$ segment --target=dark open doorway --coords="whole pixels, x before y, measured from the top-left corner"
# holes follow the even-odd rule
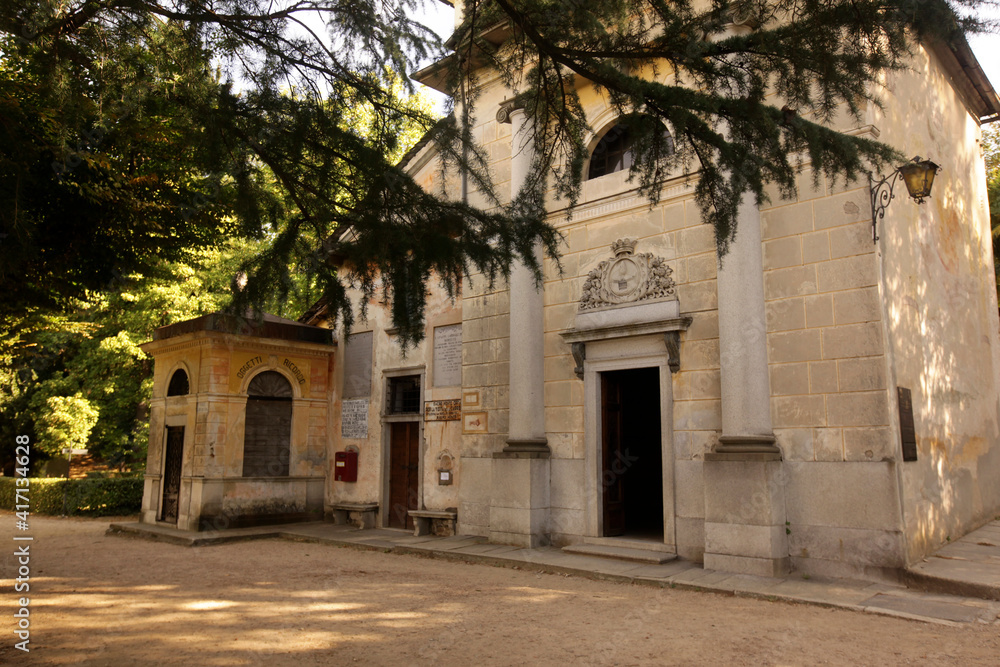
[[[623,536],[639,539],[663,540],[663,477],[659,380],[659,370],[655,367],[601,373],[602,437],[602,472],[604,536]]]
[[[179,498],[183,459],[184,426],[173,426],[166,429],[163,487],[160,512],[160,520],[173,523],[178,523]]]

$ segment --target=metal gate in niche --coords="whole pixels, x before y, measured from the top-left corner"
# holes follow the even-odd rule
[[[179,497],[183,460],[184,426],[167,427],[165,459],[160,520],[175,523],[178,519]]]
[[[275,371],[264,371],[253,378],[249,384],[246,411],[243,459],[243,477],[271,477],[288,476],[289,472],[293,388],[283,375]]]

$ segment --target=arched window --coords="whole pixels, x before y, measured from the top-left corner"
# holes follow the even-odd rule
[[[249,384],[246,411],[243,460],[243,477],[270,477],[287,476],[289,472],[291,422],[292,414],[292,388],[286,377],[275,371],[265,371],[254,377]]]
[[[623,124],[618,124],[607,131],[592,152],[589,166],[588,179],[592,179],[619,171],[629,169],[633,163],[632,147],[628,127]]]
[[[673,138],[660,120],[652,116],[643,114],[637,114],[621,118],[617,124],[607,131],[595,147],[591,155],[588,173],[588,180],[624,170],[630,169],[635,159],[637,137],[648,137],[647,141],[640,147],[652,153],[655,157],[670,155],[674,150]]]
[[[172,375],[168,384],[167,396],[174,396],[185,395],[189,393],[189,381],[187,373],[182,369],[177,369]]]

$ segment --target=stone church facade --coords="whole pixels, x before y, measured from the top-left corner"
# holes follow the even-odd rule
[[[214,516],[239,515],[250,496],[267,497],[268,475],[241,475],[255,372],[274,371],[292,384],[291,467],[278,478],[285,502],[254,505],[262,521],[318,516],[370,526],[482,536],[498,543],[525,545],[613,545],[676,554],[714,569],[761,574],[875,576],[906,566],[1000,513],[1000,336],[980,124],[1000,114],[1000,102],[967,48],[919,48],[911,70],[888,75],[884,109],[869,108],[861,125],[844,119],[838,128],[932,159],[941,166],[931,198],[918,206],[901,193],[874,224],[870,183],[830,182],[803,169],[796,201],[743,202],[737,238],[720,269],[712,233],[693,201],[693,180],[677,173],[652,208],[623,171],[605,167],[591,172],[572,216],[553,202],[550,219],[563,235],[562,272],[548,259],[541,290],[523,267],[515,267],[510,282],[491,289],[481,276],[469,275],[456,301],[435,288],[428,299],[425,341],[402,354],[387,314],[374,304],[346,338],[320,305],[305,315],[301,331],[334,330],[335,341],[294,332],[281,341],[263,334],[224,333],[244,353],[211,356],[221,388],[204,387],[183,411],[166,396],[170,376],[158,351],[144,521],[161,521],[167,419],[209,420],[176,474],[192,488],[215,488]],[[499,81],[484,75],[476,135],[491,156],[500,191],[516,192],[532,159],[525,116]],[[610,150],[616,119],[604,100],[584,83],[579,90],[593,131],[592,151]],[[461,191],[456,180],[443,180],[432,144],[410,153],[406,167],[429,190]],[[229,378],[256,355],[268,361],[236,382]],[[227,442],[223,463],[212,463],[207,448]],[[282,362],[291,357],[305,384]],[[209,399],[230,411],[201,407]]]

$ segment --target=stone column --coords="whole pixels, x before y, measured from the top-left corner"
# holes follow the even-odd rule
[[[549,477],[549,450],[546,437],[544,403],[543,297],[541,286],[536,284],[532,272],[519,261],[512,268],[509,284],[509,416],[508,437],[503,451],[494,454],[490,516],[490,541],[534,547],[548,543]],[[510,122],[512,126],[511,167],[511,198],[515,197],[528,178],[534,157],[530,121],[516,100],[502,104],[497,114],[497,122]],[[541,259],[541,247],[535,246],[536,258]]]
[[[760,214],[752,195],[744,195],[739,209],[736,237],[722,261],[717,281],[720,354],[722,433],[713,452],[706,453],[704,468],[706,514],[704,563],[706,568],[769,576],[779,575],[788,571],[789,558],[785,528],[784,483],[781,456],[772,431],[763,278]]]

